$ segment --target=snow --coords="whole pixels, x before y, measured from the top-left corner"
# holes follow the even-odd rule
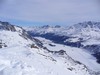
[[[33,43],[32,42],[32,41],[28,39],[26,40],[22,37],[20,36],[18,32],[4,31],[0,31],[0,40],[1,38],[3,43],[6,43],[7,46],[11,46],[14,45],[12,46],[19,45],[25,45]]]
[[[95,58],[88,52],[85,50],[78,48],[67,46],[59,44],[54,43],[51,41],[44,38],[39,37],[35,37],[38,39],[42,41],[43,41],[44,46],[51,50],[52,51],[54,51],[65,50],[69,56],[70,56],[75,60],[79,61],[84,64],[90,69],[94,70],[95,71],[100,71],[100,66],[99,68],[100,64],[97,63]],[[56,45],[54,47],[49,45],[49,44]]]
[[[45,52],[46,51],[41,48],[37,49],[35,48],[31,48],[26,45],[27,44],[22,45],[18,45],[15,40],[12,41],[16,43],[16,45],[12,44],[14,43],[9,44],[11,45],[5,48],[1,48],[0,51],[0,75],[68,75],[66,74],[73,75],[89,75],[89,73],[85,70],[86,69],[82,70],[83,66],[81,65],[75,65],[74,61],[70,61],[71,59],[69,60],[60,56],[53,55]],[[18,33],[13,32],[13,33],[8,31],[7,34],[8,32],[10,36],[7,36],[7,38],[9,37],[10,39],[11,35],[15,36],[15,35],[13,35]],[[75,70],[70,71],[68,68],[74,68]],[[24,40],[26,39],[22,40],[22,41],[26,41]],[[19,36],[16,35],[17,37]],[[6,36],[1,36],[4,37]],[[19,40],[18,38],[17,41]]]
[[[100,45],[100,41],[94,39],[90,39],[82,43],[84,46],[88,45],[92,45],[97,44],[95,45]]]
[[[63,63],[61,61],[56,63],[50,60],[46,59],[42,56],[38,54],[36,54],[38,53],[34,51],[34,49],[27,48],[23,47],[15,46],[17,47],[12,47],[8,48],[0,49],[0,75],[67,75],[65,74],[73,75],[77,75],[79,74],[75,74],[75,73],[68,70],[67,69],[65,65],[63,65]]]
[[[52,33],[56,35],[62,36],[73,37],[75,38],[66,39],[64,42],[68,41],[71,42],[76,42],[80,41],[79,38],[82,38],[84,42],[81,43],[84,45],[84,46],[94,44],[100,44],[100,42],[97,40],[100,40],[100,22],[93,22],[89,21],[87,22],[80,23],[67,27],[58,27],[60,28],[52,27],[45,28],[39,27],[31,27],[27,28],[23,27],[28,31],[35,33],[33,34],[37,33],[41,35],[41,34]]]
[[[74,38],[71,38],[67,39],[63,42],[67,42],[67,41],[71,42],[75,42],[80,41],[79,38],[75,38],[73,39]]]
[[[86,71],[86,67],[85,69],[81,69],[85,67],[83,65],[78,65],[80,64],[75,65],[75,62],[67,56],[64,57],[56,55],[51,54],[46,52],[44,49],[40,48],[39,49],[35,48],[31,48],[28,46],[26,45],[30,44],[34,43],[34,42],[28,39],[26,39],[20,36],[19,33],[19,32],[4,31],[0,31],[0,40],[7,45],[7,47],[1,48],[0,51],[0,75],[68,75],[66,74],[73,75],[81,75],[79,74],[84,75],[89,75],[89,73],[90,72]],[[67,68],[71,68],[73,69],[72,71]]]
[[[43,44],[43,46],[48,48],[51,51],[56,51],[65,50],[66,52],[66,54],[62,55],[51,53],[46,50],[42,48],[30,48],[30,46],[27,46],[34,43],[36,45],[34,41],[33,41],[28,38],[26,40],[22,35],[21,37],[22,31],[22,29],[20,27],[14,26],[17,31],[11,32],[13,31],[1,30],[0,31],[0,41],[1,43],[5,43],[7,46],[7,47],[0,48],[0,75],[97,75],[95,74],[89,74],[93,72],[95,73],[100,72],[100,64],[96,63],[96,59],[87,52],[85,50],[73,47],[71,47],[59,44],[53,43],[52,41],[39,37],[35,37],[35,38],[40,40]],[[44,31],[39,30],[39,32],[45,33],[54,32],[61,35],[66,35],[66,28],[62,28],[63,27],[58,28],[52,28],[48,27],[50,28],[46,29],[45,28],[46,32]],[[78,41],[77,37],[76,39],[72,40],[72,42]],[[51,43],[54,46],[50,46]],[[61,28],[61,30],[59,29]],[[98,75],[100,75],[99,73]]]
[[[19,27],[15,26],[16,31],[22,33],[22,29]]]

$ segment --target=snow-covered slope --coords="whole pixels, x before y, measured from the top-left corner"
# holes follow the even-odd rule
[[[40,50],[34,49],[28,48],[30,47],[24,47],[17,46],[8,48],[0,49],[0,75],[68,75],[66,74],[73,75],[91,75],[93,74],[89,74],[89,70],[84,65],[80,64],[78,64],[74,62],[67,58],[67,56],[62,56],[64,57],[57,55],[53,55],[45,53]],[[94,74],[92,75],[97,75],[95,74]],[[92,73],[91,71],[90,73]],[[93,73],[95,73],[94,71]]]
[[[95,55],[98,60],[96,61],[100,63],[100,22],[87,21],[87,22],[80,23],[67,27],[62,27],[58,26],[60,27],[50,26],[36,27],[26,28],[26,29],[29,33],[30,34],[33,36],[38,36],[43,37],[47,39],[52,40],[53,42],[69,46],[74,47],[82,48],[88,50],[90,53],[91,51],[91,54]]]
[[[89,68],[96,71],[100,71],[100,66],[99,68],[100,64],[97,63],[95,58],[86,51],[82,50],[82,49],[68,46],[54,43],[51,41],[44,38],[38,37],[34,37],[40,40],[42,43],[43,41],[43,46],[46,47],[48,47],[46,48],[51,50],[49,51],[58,51],[62,50],[66,51],[66,52],[69,56],[75,60],[79,61],[87,66],[89,67],[87,68]]]
[[[31,44],[35,44],[35,39],[32,38],[23,28],[16,26],[10,24],[5,22],[0,22],[0,46],[5,47],[15,46],[18,45],[18,46],[23,45],[23,46]]]
[[[97,64],[95,58],[94,58],[89,54],[86,52],[82,51],[82,50],[77,48],[73,48],[66,46],[58,44],[52,43],[53,44],[49,44],[51,46],[48,46],[48,41],[50,41],[42,38],[32,38],[23,28],[16,26],[14,26],[6,22],[0,22],[0,47],[0,75],[100,75],[100,71],[99,64]],[[60,47],[59,49],[56,47]],[[74,51],[78,50],[77,51],[77,52]],[[51,45],[54,44],[56,45]],[[92,65],[94,66],[89,66]],[[52,46],[54,47],[51,47]],[[85,55],[87,56],[84,56]]]
[[[69,34],[73,36],[73,37],[82,38],[83,38],[84,42],[85,41],[83,45],[87,45],[96,44],[100,44],[100,42],[96,42],[100,39],[100,22],[94,22],[88,21],[90,22],[85,22],[76,24],[72,26],[68,29]],[[91,41],[91,39],[92,39],[92,40]],[[77,41],[77,40],[76,39],[76,41]]]

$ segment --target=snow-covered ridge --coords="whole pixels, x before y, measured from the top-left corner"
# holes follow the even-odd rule
[[[88,52],[82,51],[82,49],[74,48],[63,45],[57,44],[52,42],[52,41],[41,38],[31,37],[29,33],[21,27],[12,25],[7,22],[0,22],[0,46],[3,48],[0,48],[0,75],[100,75],[99,64],[97,63],[96,62],[95,58],[91,56]],[[56,29],[58,29],[58,30],[63,27],[55,26],[57,27],[51,27],[55,30]],[[42,27],[44,28],[52,28],[47,26],[48,27]],[[50,31],[51,33],[52,29]],[[89,61],[86,60],[89,59]],[[92,66],[89,65],[93,64],[92,65]],[[50,43],[47,42],[49,41]],[[60,47],[59,49],[57,48]],[[74,52],[77,51],[79,52]]]
[[[1,42],[0,46],[5,47],[6,45],[6,47],[18,45],[24,45],[35,44],[35,40],[21,27],[13,25],[9,24],[11,23],[5,22],[0,22],[0,44]]]
[[[42,34],[49,33],[53,33],[67,36],[67,35],[71,34],[70,35],[78,33],[77,34],[80,32],[80,33],[86,31],[92,31],[90,30],[98,32],[99,31],[100,33],[100,22],[96,22],[88,21],[86,22],[75,24],[71,26],[64,26],[64,27],[59,25],[53,26],[46,25],[39,27],[34,27],[36,26],[32,27],[26,27],[24,28],[28,31],[34,31],[32,32]]]
[[[80,23],[67,27],[57,27],[57,29],[54,25],[54,27],[46,26],[46,29],[45,26],[40,27],[26,28],[27,31],[32,34],[32,33],[35,34],[40,35],[51,34],[51,33],[55,35],[63,36],[67,37],[65,36],[69,37],[73,37],[65,40],[63,41],[65,42],[69,41],[72,42],[76,42],[80,41],[80,39],[85,42],[82,42],[82,45],[86,46],[85,45],[100,44],[100,42],[98,41],[100,38],[100,22],[96,22],[88,21],[86,22]]]
[[[43,36],[51,34],[52,37],[52,34],[60,36],[69,37],[71,37],[63,40],[64,44],[66,42],[74,42],[72,43],[77,42],[81,42],[82,40],[82,43],[81,43],[83,46],[97,44],[99,45],[100,43],[98,40],[100,39],[100,22],[96,22],[88,21],[86,22],[80,23],[67,27],[57,27],[57,29],[54,25],[54,27],[46,26],[47,27],[44,26],[40,27],[36,27],[26,28],[27,32],[28,30],[31,35],[32,35],[33,32],[33,35],[39,35],[37,36],[41,35],[40,36],[42,35]]]

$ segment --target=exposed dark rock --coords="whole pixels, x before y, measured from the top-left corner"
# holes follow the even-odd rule
[[[71,71],[74,69],[72,68],[66,68]]]
[[[40,28],[49,28],[51,26],[47,25],[45,25]]]
[[[44,47],[42,42],[39,40],[35,38],[34,39],[35,43],[41,48],[43,48]]]
[[[2,45],[0,45],[0,48],[2,48]]]
[[[0,22],[1,23],[0,28],[1,29],[11,31],[16,31],[15,27],[14,26],[14,25],[9,24],[11,23],[5,22]]]
[[[4,43],[0,42],[0,48],[6,47],[8,46]]]
[[[88,50],[93,53],[98,53],[100,50],[100,45],[87,45],[83,47],[83,48]]]
[[[92,55],[95,56],[97,59],[97,61],[100,65],[100,52],[96,53]]]
[[[55,54],[63,55],[67,53],[65,52],[67,51],[61,50],[57,51],[54,51]]]
[[[55,28],[60,28],[61,26],[60,25],[56,25]]]
[[[78,61],[74,61],[77,63],[81,65],[82,63]]]
[[[49,44],[50,46],[55,47],[57,45]]]
[[[44,48],[44,49],[53,54],[61,55],[65,55],[66,53],[66,51],[62,50],[56,51],[52,51],[48,49],[45,47]]]
[[[31,48],[37,48],[38,50],[38,47],[33,44],[32,43]]]

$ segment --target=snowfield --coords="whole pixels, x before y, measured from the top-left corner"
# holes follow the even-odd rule
[[[77,73],[75,74],[74,70],[72,73],[71,71],[67,69],[67,67],[61,60],[60,58],[57,62],[51,60],[51,59],[48,58],[50,57],[45,57],[41,55],[37,52],[39,50],[35,49],[31,49],[26,47],[15,46],[17,47],[12,47],[8,48],[0,49],[0,75],[67,75],[65,74],[74,75],[79,75],[81,73],[81,75],[86,75],[84,74],[80,72],[79,74]],[[85,74],[87,75],[89,74]]]
[[[56,59],[56,61],[52,61],[50,56],[47,55],[47,56],[48,57],[42,56],[46,54],[41,53],[43,52],[38,52],[38,50],[36,49],[31,49],[27,47],[23,47],[17,46],[13,47],[0,49],[0,75],[67,75],[65,74],[74,75],[89,75],[88,72],[84,71],[86,70],[80,71],[82,70],[77,71],[73,70],[73,71],[68,70],[67,67],[72,67],[74,66],[69,64],[69,66],[67,66],[66,62],[65,64],[65,59],[59,58],[60,57],[55,57]],[[75,66],[75,68],[78,68],[78,66]]]
[[[82,50],[82,49],[68,46],[54,43],[51,41],[44,38],[39,37],[35,37],[38,39],[42,41],[45,47],[46,47],[52,51],[54,51],[65,50],[67,54],[75,60],[79,61],[84,64],[90,69],[94,70],[95,71],[100,71],[100,64],[96,63],[96,59],[88,52],[86,50]],[[50,46],[50,44],[54,45],[56,46]],[[92,65],[92,66],[91,67],[91,65]]]
[[[65,57],[67,58],[62,58],[65,56],[54,55],[50,53],[49,53],[43,49],[37,49],[33,48],[33,49],[26,46],[14,46],[10,47],[12,46],[9,47],[0,49],[0,75],[68,75],[66,74],[71,75],[90,75],[88,71],[86,70],[88,69],[83,66],[85,65],[75,64],[76,63],[71,60],[71,59],[66,56]],[[51,41],[47,42],[46,38],[44,43],[47,43],[43,45],[45,46],[52,50],[56,51],[62,49],[66,50],[67,54],[71,56],[74,60],[77,60],[81,62],[86,65],[89,69],[96,71],[99,71],[100,69],[100,65],[96,63],[95,59],[90,55],[88,53],[84,52],[83,51],[76,48],[72,48],[62,45],[58,44],[54,44],[56,45],[56,47],[50,47],[48,44],[52,42]],[[45,39],[42,38],[37,38],[41,40],[41,41]],[[55,43],[52,43],[53,44]]]
[[[11,25],[10,24],[5,22],[3,24],[1,21],[0,28],[0,75],[100,75],[100,64],[97,63],[95,58],[88,52],[82,49],[73,47],[67,46],[60,44],[54,43],[51,41],[44,38],[38,37],[36,37],[32,38],[25,30],[20,27]],[[51,29],[50,32],[52,31]]]
[[[30,43],[32,43],[32,41],[28,39],[26,41],[24,37],[23,39],[18,32],[4,31],[0,31],[0,39],[2,39],[2,43],[6,43],[8,47],[9,46],[10,46],[14,45],[12,46],[20,45],[18,46],[22,45],[26,45]]]

